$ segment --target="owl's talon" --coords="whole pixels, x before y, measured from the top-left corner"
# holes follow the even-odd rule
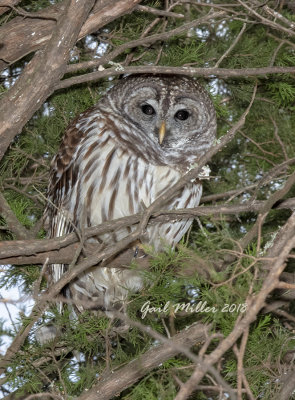
[[[133,258],[136,258],[141,259],[147,257],[147,255],[144,250],[142,244],[140,244],[134,248],[134,253]]]
[[[139,252],[139,248],[137,247],[136,246],[133,257],[136,258],[137,257]]]

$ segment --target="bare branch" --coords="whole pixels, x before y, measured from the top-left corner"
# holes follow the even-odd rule
[[[169,39],[169,38],[186,31],[199,25],[210,21],[211,20],[224,14],[224,12],[218,12],[214,13],[209,13],[205,16],[198,19],[182,25],[174,29],[167,32],[164,32],[141,38],[128,42],[116,47],[113,51],[96,60],[84,62],[77,64],[72,64],[67,67],[67,72],[74,72],[82,69],[89,68],[97,67],[102,65],[107,64],[116,57],[123,52],[128,49],[137,47],[143,45],[151,44],[157,41],[164,41]]]
[[[226,58],[236,45],[239,41],[243,34],[246,28],[246,23],[244,23],[242,27],[242,28],[237,36],[233,42],[230,46],[222,56],[216,63],[214,67],[214,68],[218,68],[221,63],[222,62],[224,58]]]
[[[295,36],[295,32],[290,29],[286,28],[285,27],[270,20],[269,20],[261,15],[249,6],[243,1],[241,0],[237,0],[239,3],[253,15],[257,18],[264,24],[276,30],[286,33],[290,36]],[[267,7],[267,9],[263,8],[269,13],[271,12],[269,11],[274,11]]]
[[[123,67],[123,69],[109,68],[104,70],[81,75],[77,77],[68,78],[55,85],[55,90],[69,87],[73,85],[94,81],[110,76],[122,75],[122,73],[127,74],[136,74],[134,73],[145,74],[150,73],[155,74],[183,75],[205,77],[210,78],[217,77],[228,78],[239,77],[260,76],[272,74],[281,74],[286,73],[295,74],[295,67],[272,67],[250,68],[235,69],[217,68],[204,68],[155,66],[149,65],[151,66],[139,66]]]
[[[264,306],[267,296],[276,288],[281,274],[285,267],[285,262],[290,252],[295,247],[295,213],[293,213],[284,226],[279,230],[278,239],[268,253],[265,258],[276,256],[276,262],[265,261],[265,264],[271,267],[270,271],[264,282],[260,291],[256,295],[249,298],[248,301],[248,308],[244,317],[239,321],[237,321],[235,326],[231,333],[223,340],[211,354],[206,357],[204,361],[206,365],[210,366],[216,363],[228,349],[230,349],[236,341],[256,318],[258,313]],[[202,378],[206,373],[206,369],[197,367],[192,375],[181,389],[175,399],[176,400],[183,400],[187,398],[187,393],[191,394]]]
[[[260,222],[260,218],[261,220],[262,224],[268,213],[276,202],[282,198],[283,196],[287,194],[294,184],[295,182],[295,171],[288,179],[285,184],[283,188],[277,191],[267,200],[259,213],[258,217],[256,222],[249,232],[241,239],[240,244],[242,248],[245,248],[251,241],[257,235]]]
[[[1,143],[0,148],[0,159],[2,158],[11,141],[21,130],[24,125],[50,94],[55,83],[62,77],[66,67],[66,63],[70,56],[70,51],[77,39],[77,36],[82,25],[94,4],[94,0],[87,0],[86,2],[81,0],[66,0],[63,4],[63,10],[57,23],[56,29],[44,51],[35,55],[33,59],[25,68],[21,76],[15,84],[2,98],[0,102],[0,107],[2,118],[5,122],[1,125],[0,130]]]
[[[278,398],[281,400],[287,400],[291,398],[293,393],[295,389],[295,370],[290,370],[282,379],[281,389],[279,393],[278,394]]]
[[[56,21],[59,17],[62,11],[62,3],[45,8],[35,13],[30,13],[30,18],[16,17],[0,28],[0,38],[2,45],[0,51],[0,71],[28,54],[45,46],[50,39],[53,31],[56,29]],[[126,13],[132,10],[139,0],[126,0],[122,1],[112,0],[105,2],[102,0],[96,0],[96,4],[81,29],[78,35],[78,40],[91,33],[97,30],[106,24]],[[34,20],[32,24],[32,17]]]
[[[285,146],[278,133],[278,127],[275,120],[270,116],[270,118],[274,126],[274,135],[281,147],[286,161],[289,159],[287,153]]]
[[[32,264],[43,264],[48,257],[50,263],[70,263],[74,254],[78,248],[78,238],[75,232],[61,237],[43,240],[36,239],[34,240],[24,240],[4,241],[0,242],[0,264],[13,264],[17,265]],[[152,214],[149,224],[152,225],[161,222],[168,222],[174,220],[181,219],[185,217],[208,216],[232,214],[234,215],[245,212],[260,212],[266,203],[266,201],[256,201],[249,204],[233,205],[226,206],[222,205],[203,207],[205,206],[189,209],[180,209],[168,211],[166,210],[160,210]],[[105,223],[94,227],[85,228],[85,239],[108,232],[117,230],[124,226],[130,226],[136,224],[140,221],[142,214],[134,214],[134,215]],[[295,208],[295,198],[290,198],[283,201],[274,208],[278,209],[290,209]],[[85,248],[85,256],[89,255],[98,249],[99,245],[88,243]]]
[[[0,3],[0,15],[1,15],[10,10],[11,10],[11,7],[13,7],[17,5],[17,4],[21,2],[21,0],[1,0]]]
[[[155,15],[168,17],[179,18],[184,18],[184,15],[182,14],[172,12],[163,10],[156,9],[151,7],[139,5],[138,4],[135,8],[135,10],[141,11],[143,12],[147,12]]]
[[[96,384],[89,390],[81,395],[78,399],[81,400],[108,400],[133,384],[139,379],[147,374],[151,370],[157,367],[163,362],[181,352],[180,347],[188,349],[197,342],[202,342],[208,334],[207,332],[208,328],[203,325],[195,324],[177,334],[170,339],[166,339],[165,343],[152,348],[142,355],[137,360],[133,360],[125,366],[116,371],[112,371],[101,376],[97,384]]]
[[[76,41],[81,27],[93,5],[95,0],[83,1],[83,7],[80,7],[80,0],[74,1],[65,0],[63,13],[60,16],[55,30],[44,51],[36,54],[33,59],[25,68],[21,76],[15,84],[2,98],[0,102],[0,111],[5,122],[0,128],[1,145],[0,146],[0,159],[1,159],[13,138],[19,133],[26,122],[43,103],[48,96],[52,93],[56,84],[65,72],[66,64],[70,56],[70,51]],[[110,15],[118,17],[118,8],[122,12],[123,6],[130,1],[134,4],[140,0],[134,0],[114,1],[114,5],[117,4],[117,8],[110,10],[109,1],[105,0],[101,0],[100,5],[100,17],[105,23],[109,21]],[[27,84],[29,79],[30,85]],[[42,85],[38,84],[42,81]]]
[[[283,15],[276,11],[270,8],[269,6],[265,5],[264,4],[263,8],[267,13],[277,19],[281,20],[281,21],[292,29],[294,29],[295,27],[295,23],[289,20],[283,16]],[[295,32],[293,32],[294,33],[295,35]]]
[[[249,328],[247,328],[244,333],[242,337],[240,349],[239,350],[237,344],[233,345],[233,349],[237,357],[238,362],[237,369],[237,374],[238,400],[242,400],[242,384],[243,382],[246,389],[247,394],[250,400],[255,400],[255,399],[249,385],[245,375],[243,363],[243,358],[245,353],[249,332]]]

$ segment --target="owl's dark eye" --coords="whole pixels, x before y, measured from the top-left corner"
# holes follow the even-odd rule
[[[147,115],[151,115],[155,114],[155,110],[154,109],[151,105],[147,104],[143,105],[141,107],[143,113]]]
[[[184,110],[180,110],[175,114],[175,118],[182,121],[185,120],[187,120],[189,116],[189,112],[188,111],[183,109]]]

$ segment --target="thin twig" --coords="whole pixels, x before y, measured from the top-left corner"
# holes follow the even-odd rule
[[[20,223],[11,209],[8,203],[1,192],[0,193],[0,213],[5,219],[10,231],[14,234],[17,239],[25,239],[29,237],[31,237],[31,233]]]
[[[282,32],[286,33],[290,36],[295,36],[295,32],[290,29],[286,28],[285,27],[270,20],[266,18],[265,18],[254,10],[244,2],[241,0],[237,0],[240,4],[252,14],[256,17],[264,24]]]
[[[288,161],[289,160],[285,146],[280,137],[278,133],[278,127],[275,120],[274,120],[272,116],[270,116],[270,118],[273,124],[274,128],[274,135],[281,147],[286,161]]]
[[[281,41],[275,50],[270,61],[269,65],[271,68],[274,64],[278,53],[281,48],[285,43],[282,41]]]
[[[217,347],[211,354],[207,356],[205,360],[206,366],[210,366],[216,363],[228,349],[230,349],[237,340],[255,319],[259,311],[263,306],[268,295],[276,288],[280,275],[285,267],[285,262],[290,252],[295,247],[295,213],[293,213],[284,226],[280,230],[279,235],[279,239],[270,251],[271,254],[276,254],[277,258],[275,262],[271,264],[271,269],[262,286],[261,290],[254,296],[249,299],[248,308],[244,316],[241,320],[236,322],[234,329],[231,332]],[[202,365],[202,368],[196,368],[194,372],[180,390],[174,400],[185,400],[193,391],[207,371]]]
[[[152,13],[150,14],[156,15],[168,17],[177,18],[184,18],[184,15],[179,13],[170,12],[170,11],[156,9],[148,6],[137,5],[135,8],[135,10],[145,12]]]
[[[285,184],[283,188],[275,192],[265,203],[259,214],[258,218],[256,222],[248,233],[240,240],[240,244],[242,248],[246,248],[246,247],[253,239],[257,235],[258,231],[259,224],[263,221],[274,204],[278,201],[285,195],[286,195],[295,183],[295,171],[288,179]]]
[[[205,16],[198,19],[182,25],[176,28],[169,31],[151,35],[151,36],[144,37],[128,42],[116,47],[114,50],[97,60],[90,61],[84,62],[77,64],[72,64],[67,67],[67,72],[75,72],[79,70],[84,69],[96,67],[107,64],[116,57],[128,49],[134,48],[140,46],[154,43],[157,41],[165,41],[172,37],[188,30],[211,20],[224,14],[224,12],[217,12],[215,13],[209,13]]]
[[[220,58],[216,63],[214,66],[214,68],[218,68],[222,61],[226,58],[236,45],[239,41],[243,34],[248,24],[244,23],[239,33],[233,42],[223,55]]]

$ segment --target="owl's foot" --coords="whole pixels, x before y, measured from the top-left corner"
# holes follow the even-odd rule
[[[147,255],[144,250],[142,244],[139,244],[139,245],[134,248],[133,247],[134,253],[133,258],[140,259],[147,257]]]
[[[132,248],[134,252],[133,257],[133,258],[137,259],[147,257],[147,255],[145,251],[144,246],[140,240],[136,240],[136,241],[132,243]]]

